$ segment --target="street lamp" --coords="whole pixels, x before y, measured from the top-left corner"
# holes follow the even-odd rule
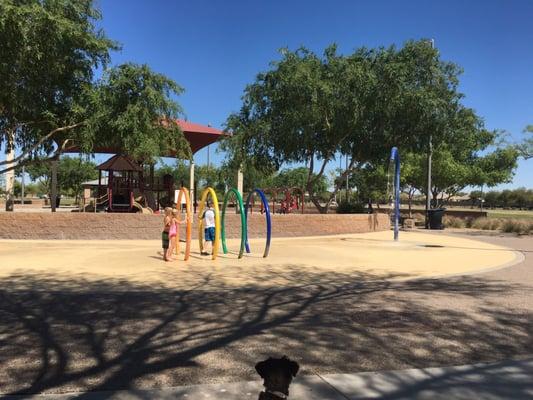
[[[432,150],[433,152],[432,143],[432,135],[429,131],[428,145],[427,158],[427,182],[426,199],[425,222],[425,228],[429,230],[429,211],[431,207],[431,202],[430,195],[431,191],[432,163]],[[431,48],[434,49],[434,39],[430,39]]]

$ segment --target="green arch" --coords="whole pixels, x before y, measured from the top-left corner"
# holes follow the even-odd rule
[[[247,227],[246,216],[242,197],[238,190],[232,187],[225,195],[223,203],[221,221],[221,231],[222,245],[224,254],[227,254],[228,252],[226,244],[225,225],[225,217],[227,204],[231,194],[234,194],[238,204],[240,210],[241,220],[241,240],[239,253],[238,258],[242,258],[244,252],[246,239],[247,235]]]

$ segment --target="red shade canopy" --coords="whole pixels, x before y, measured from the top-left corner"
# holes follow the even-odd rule
[[[225,133],[222,131],[211,127],[198,124],[183,120],[177,120],[178,124],[184,133],[184,135],[190,144],[191,148],[193,154],[199,150],[215,142],[221,138]]]
[[[177,120],[177,122],[183,132],[185,137],[189,143],[193,154],[199,150],[217,141],[225,134],[223,131],[207,126],[183,120]],[[93,153],[119,154],[123,152],[123,149],[95,145],[93,149]],[[79,148],[76,145],[65,148],[64,153],[75,153],[79,152]],[[160,154],[163,156],[174,157],[176,154]]]

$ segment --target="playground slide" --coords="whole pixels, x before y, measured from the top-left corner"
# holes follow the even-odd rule
[[[135,201],[133,203],[133,209],[136,210],[138,211],[136,212],[140,212],[143,214],[153,214],[153,210],[149,207],[144,207],[139,203]]]

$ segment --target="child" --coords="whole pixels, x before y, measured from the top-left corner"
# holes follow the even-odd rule
[[[180,224],[186,220],[181,221],[178,219],[180,212],[176,209],[171,210],[171,222],[169,232],[170,245],[167,251],[167,261],[171,261],[173,252],[177,249],[177,235]]]
[[[210,201],[206,202],[207,209],[200,218],[204,218],[204,239],[203,250],[201,253],[201,255],[205,256],[210,254],[207,252],[207,245],[209,242],[212,254],[214,250],[215,230],[215,214]]]
[[[172,220],[172,210],[169,206],[164,209],[164,227],[162,233],[162,244],[164,260],[169,261],[168,257],[169,241],[169,231],[171,226]]]

